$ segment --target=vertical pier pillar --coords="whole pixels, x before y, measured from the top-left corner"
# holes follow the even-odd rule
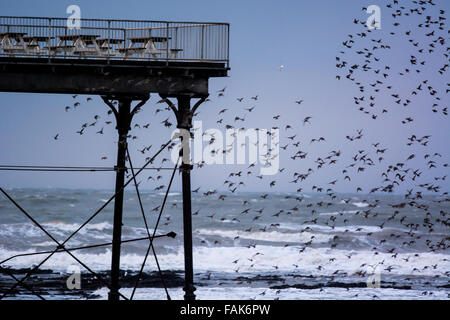
[[[191,188],[190,173],[193,168],[189,161],[183,161],[180,167],[180,170],[182,174],[182,186],[183,208],[183,224],[184,246],[185,270],[185,284],[183,289],[185,292],[184,299],[188,301],[196,300],[194,292],[197,289],[194,287],[193,268],[192,230],[192,220],[191,197]],[[191,109],[190,104],[191,96],[177,96],[178,108],[177,112],[178,128],[186,130],[190,133],[192,126],[192,118],[193,112]],[[183,160],[189,159],[190,155],[181,154]],[[189,148],[182,148],[182,152],[189,150]],[[189,145],[189,141],[182,141],[188,145]]]
[[[116,128],[118,132],[117,162],[115,167],[116,175],[114,207],[113,228],[112,251],[111,268],[111,276],[110,291],[108,294],[108,300],[114,301],[118,301],[120,297],[119,291],[120,287],[119,283],[120,271],[121,238],[122,228],[124,185],[126,166],[127,138],[128,134],[131,129],[131,122],[133,117],[146,102],[149,98],[149,95],[143,95],[141,96],[116,96],[110,97],[106,96],[102,96],[103,101],[108,105],[113,112],[116,119]],[[142,100],[134,107],[131,111],[131,104],[133,100]],[[118,110],[114,105],[110,100],[118,101]]]
[[[186,301],[195,300],[195,296],[194,291],[196,290],[194,286],[193,271],[193,264],[192,241],[192,221],[191,198],[191,191],[190,172],[193,166],[189,164],[182,164],[180,168],[182,175],[183,210],[184,253],[185,255],[185,284],[184,288],[185,293],[184,297]]]
[[[127,141],[127,136],[130,129],[131,120],[132,116],[130,111],[131,107],[131,99],[123,98],[117,101],[119,101],[118,111],[116,115],[118,135],[118,146],[116,170],[116,177],[115,192],[117,193],[114,202],[114,214],[113,231],[112,250],[111,273],[111,286],[108,299],[115,301],[119,300],[119,287],[120,258],[122,226],[123,206],[123,190],[125,173]]]
[[[118,301],[120,297],[119,291],[120,287],[119,281],[120,275],[120,265],[121,243],[123,208],[124,185],[126,166],[127,140],[128,134],[131,129],[131,122],[133,117],[146,102],[149,98],[149,94],[138,96],[102,96],[103,101],[107,104],[114,114],[116,121],[116,129],[118,132],[117,162],[115,167],[116,175],[114,207],[113,228],[111,271],[111,276],[110,291],[108,294],[108,300],[114,301]],[[133,100],[142,100],[134,107],[131,111],[131,104]],[[118,107],[117,109],[110,100],[118,101]]]

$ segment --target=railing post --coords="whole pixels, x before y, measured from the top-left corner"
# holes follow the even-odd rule
[[[67,36],[67,33],[68,29],[67,24],[64,29],[65,30],[64,34],[65,32],[65,36]],[[64,41],[64,45],[66,48],[67,44],[67,38],[65,38]],[[67,54],[67,50],[64,50],[64,58],[66,58]]]
[[[178,43],[178,27],[175,27],[174,42],[174,46],[177,50],[179,48]]]
[[[166,64],[168,67],[169,55],[169,22],[166,22],[166,39],[167,37],[166,42]]]
[[[52,19],[50,18],[48,18],[49,27],[48,30],[48,59],[50,63],[51,57],[51,35],[52,23]]]
[[[123,29],[121,30],[123,30],[124,38],[123,47],[126,48],[127,46],[126,41],[127,43],[127,33],[125,28]],[[126,52],[125,55],[126,57]]]
[[[108,19],[108,33],[107,48],[106,53],[107,51],[107,60],[108,64],[110,60],[110,43],[111,35],[110,33],[111,29],[110,31],[111,20]],[[102,50],[101,47],[100,50]]]
[[[227,39],[228,37],[227,44],[227,68],[231,67],[230,66],[229,60],[230,44],[230,26],[231,25],[227,24]]]
[[[8,32],[9,34],[10,30],[10,26],[7,22],[7,28],[6,32]]]
[[[204,56],[204,51],[203,53],[204,49],[204,25],[202,25],[201,30],[201,60],[203,60]]]

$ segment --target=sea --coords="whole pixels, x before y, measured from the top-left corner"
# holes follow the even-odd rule
[[[412,200],[402,195],[370,194],[337,194],[332,197],[326,194],[229,192],[205,193],[200,191],[192,194],[193,256],[195,291],[197,299],[240,300],[355,299],[450,299],[450,265],[449,198],[431,195]],[[61,243],[74,232],[114,195],[112,190],[32,189],[5,189],[7,193],[50,234],[44,232],[4,196],[0,195],[0,294],[5,299],[39,299],[28,289],[34,286],[44,299],[107,299],[109,288],[66,252],[55,252],[25,283],[28,287],[18,286],[13,290],[8,290],[15,282],[11,275],[19,279],[49,255],[34,253],[54,251],[56,244],[49,235]],[[153,243],[161,275],[151,249],[143,271],[142,282],[136,288],[132,299],[183,299],[184,266],[182,201],[181,192],[170,192],[155,235],[164,235],[171,232],[177,233],[175,238],[164,236],[155,238]],[[114,200],[65,244],[65,248],[76,248],[112,242]],[[149,245],[149,239],[122,243],[120,266],[122,271],[121,295],[130,297]],[[122,237],[123,241],[148,237],[136,192],[131,189],[125,192]],[[73,255],[93,272],[103,275],[108,284],[111,261],[111,245],[73,250]],[[153,235],[165,192],[139,191],[148,226],[148,232]],[[75,273],[79,276],[79,287],[71,288],[66,285]],[[167,278],[164,286],[161,276]]]

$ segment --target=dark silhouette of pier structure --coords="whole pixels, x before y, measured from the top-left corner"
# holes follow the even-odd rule
[[[67,19],[62,18],[26,17],[0,17],[0,92],[48,93],[100,95],[116,117],[118,136],[117,163],[114,169],[116,173],[112,245],[111,279],[108,286],[110,300],[119,300],[123,295],[119,292],[121,235],[123,208],[123,190],[130,181],[125,184],[127,137],[133,117],[149,98],[151,93],[157,93],[175,113],[179,128],[188,130],[192,129],[192,119],[195,109],[207,98],[209,77],[226,77],[229,69],[229,24],[223,23],[82,19],[80,28],[74,29],[67,26]],[[195,300],[193,275],[190,172],[193,168],[191,164],[183,162],[178,169],[182,172],[183,224],[185,264],[185,300]],[[70,250],[55,240],[58,245],[55,251],[64,251],[70,254]],[[24,285],[23,280],[16,279],[18,285]],[[7,196],[23,212],[27,212]],[[176,99],[177,107],[169,100]],[[137,105],[133,109],[132,104],[137,101]]]

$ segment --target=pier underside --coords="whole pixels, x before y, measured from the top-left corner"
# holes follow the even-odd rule
[[[193,97],[200,97],[208,94],[208,78],[213,77],[221,77],[226,76],[228,70],[223,63],[205,62],[130,61],[104,60],[29,58],[4,58],[0,59],[0,91],[7,92],[49,93],[72,94],[111,95],[123,95],[139,97],[144,97],[153,92],[169,97],[175,97],[179,95],[189,95]]]

